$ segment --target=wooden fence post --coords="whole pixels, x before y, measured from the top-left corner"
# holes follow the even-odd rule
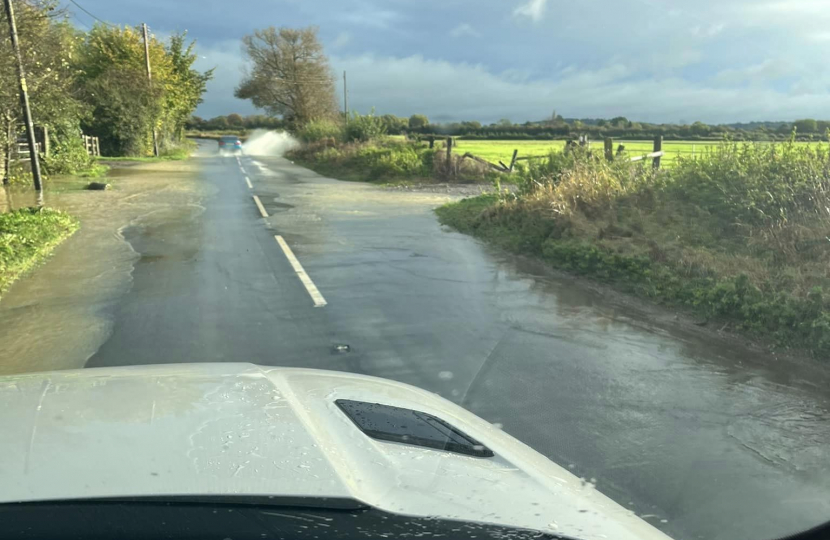
[[[434,136],[430,136],[428,139],[429,144],[429,148],[432,149],[434,148],[435,137]]]
[[[50,158],[50,149],[49,132],[47,126],[41,126],[42,142],[42,153],[46,158]]]
[[[516,164],[518,153],[518,149],[514,149],[513,155],[512,158],[509,169],[509,172],[513,173],[515,162]]]
[[[663,135],[659,135],[654,137],[654,141],[653,152],[662,152]],[[659,169],[661,165],[661,156],[657,156],[653,158],[653,169]]]
[[[611,161],[614,159],[613,138],[607,137],[604,141],[604,148],[605,156],[606,160]]]
[[[446,142],[447,158],[447,170],[450,174],[452,170],[452,153],[453,141],[452,137],[448,137]]]

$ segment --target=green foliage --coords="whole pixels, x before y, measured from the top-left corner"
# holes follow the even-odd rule
[[[242,38],[243,50],[252,67],[235,90],[235,96],[240,99],[250,99],[255,107],[266,110],[271,116],[281,116],[293,125],[301,126],[310,121],[339,116],[335,93],[334,79],[315,26],[297,29],[285,27],[271,27],[257,30]]]
[[[829,205],[827,191],[830,187],[830,153],[825,146],[801,146],[790,142],[779,145],[739,144],[727,144],[719,146],[694,159],[679,159],[665,188],[673,197],[686,200],[708,211],[719,220],[723,228],[731,230],[746,225],[775,226],[785,224],[796,216],[827,216]]]
[[[405,132],[409,126],[409,119],[398,117],[394,115],[388,114],[382,116],[381,119],[386,133],[390,135],[399,135],[405,133]]]
[[[517,199],[479,198],[451,204],[436,210],[442,222],[516,252],[536,255],[558,268],[609,282],[620,288],[663,303],[684,307],[709,319],[718,319],[782,345],[807,349],[822,357],[830,353],[830,303],[825,292],[830,285],[826,269],[830,259],[827,231],[830,227],[830,155],[825,147],[799,146],[791,142],[780,145],[725,144],[696,159],[681,159],[673,170],[654,172],[649,168],[598,160],[585,153],[553,154],[549,162],[522,169],[528,183]]]
[[[0,214],[0,292],[4,291],[15,279],[45,257],[57,245],[76,230],[78,226],[77,220],[67,214],[57,210],[32,208],[28,208]]]
[[[52,15],[58,3],[52,0],[19,0],[15,4],[18,32],[22,56],[27,72],[27,84],[34,118],[37,126],[46,126],[51,130],[53,144],[52,155],[54,166],[46,172],[60,172],[83,167],[82,159],[78,160],[71,143],[63,145],[55,138],[78,129],[78,119],[87,113],[87,108],[75,91],[76,70],[70,62],[77,49],[78,35],[71,25]],[[0,75],[0,158],[8,151],[21,133],[19,127],[22,122],[15,62],[11,50],[8,31],[0,34]],[[0,10],[0,27],[8,29],[4,10]]]
[[[346,140],[352,142],[366,142],[383,137],[387,132],[386,124],[382,118],[375,116],[373,110],[370,114],[362,115],[357,112],[352,112],[346,127],[345,134]]]
[[[333,147],[327,144],[306,146],[289,154],[291,158],[300,162],[319,172],[332,175],[342,179],[369,181],[388,181],[404,179],[428,177],[432,172],[434,152],[413,144],[387,140],[367,143],[353,143]]]
[[[423,128],[429,125],[429,120],[425,115],[419,114],[413,114],[409,119],[409,129],[418,129]]]
[[[793,125],[798,133],[815,133],[819,131],[817,121],[813,119],[802,119],[794,121]]]
[[[331,139],[335,141],[341,140],[343,136],[343,128],[341,124],[329,119],[316,119],[308,122],[301,126],[296,132],[297,137],[301,140],[307,143],[313,143],[327,139]]]
[[[50,158],[43,158],[42,163],[44,172],[50,175],[76,174],[88,171],[92,168],[93,160],[88,154],[80,134],[80,126],[77,120],[68,119],[62,123],[53,125],[49,132],[50,140]]]
[[[174,35],[167,46],[151,37],[149,47],[153,75],[153,82],[148,81],[145,71],[144,50],[141,33],[134,29],[96,25],[86,36],[76,60],[80,83],[85,100],[92,106],[92,115],[84,119],[83,126],[86,133],[99,136],[102,153],[109,155],[149,155],[152,150],[152,133],[156,131],[161,151],[168,146],[176,146],[183,138],[185,124],[200,102],[208,80],[212,77],[212,71],[200,73],[191,68],[197,57],[193,51],[194,43],[185,46],[185,34]]]

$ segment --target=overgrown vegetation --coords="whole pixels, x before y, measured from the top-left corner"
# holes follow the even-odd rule
[[[792,142],[770,145],[728,143],[692,159],[679,159],[672,170],[654,171],[648,166],[621,161],[610,163],[579,152],[567,157],[557,153],[550,161],[527,173],[519,194],[481,197],[439,208],[439,219],[461,231],[483,237],[511,251],[539,256],[556,267],[616,284],[623,289],[657,301],[689,308],[705,317],[775,341],[778,345],[810,350],[818,356],[830,353],[830,242],[830,149],[826,146],[799,146]]]
[[[388,182],[412,181],[493,182],[493,176],[481,163],[453,154],[448,164],[446,157],[446,150],[441,140],[430,149],[427,142],[388,137],[387,132],[387,118],[372,114],[364,115],[354,112],[350,116],[347,125],[330,119],[317,119],[306,123],[293,132],[305,145],[288,153],[289,158],[320,173],[348,180]]]
[[[324,138],[315,143],[307,144],[289,154],[291,159],[309,167],[322,174],[334,176],[340,179],[366,181],[382,181],[387,182],[408,179],[424,179],[432,176],[434,157],[434,152],[425,147],[420,147],[400,141],[386,140],[379,140],[363,143],[356,142],[343,144],[339,143],[332,144],[330,139]]]
[[[65,213],[57,210],[47,209],[27,208],[11,212],[0,213],[0,293],[6,290],[13,281],[48,255],[52,249],[75,231],[78,226],[77,220]]]
[[[289,158],[322,174],[330,175],[340,179],[379,182],[421,181],[425,182],[442,181],[465,182],[492,181],[492,177],[480,163],[454,155],[448,165],[446,158],[446,150],[440,142],[430,149],[428,143],[388,137],[386,133],[386,124],[383,117],[351,113],[347,127],[341,122],[325,119],[313,120],[295,131],[295,135],[306,144],[288,153]]]
[[[94,166],[83,145],[82,133],[99,137],[102,153],[110,155],[146,156],[151,154],[153,130],[157,133],[161,151],[179,151],[186,124],[199,102],[212,72],[200,73],[191,68],[196,59],[192,44],[187,44],[185,34],[174,34],[165,45],[152,36],[149,45],[153,76],[152,85],[146,78],[143,40],[138,29],[99,24],[87,33],[81,32],[68,23],[68,15],[57,0],[17,0],[15,4],[17,25],[35,127],[48,129],[50,155],[43,159],[43,172],[48,175],[71,174],[94,174]],[[8,32],[0,32],[0,50],[7,51],[0,56],[0,155],[3,165],[2,175],[12,182],[29,179],[10,158],[20,135],[22,122],[15,61]],[[0,27],[8,28],[4,10],[0,10]]]
[[[100,137],[101,154],[124,156],[147,156],[152,154],[153,131],[157,136],[160,152],[178,149],[184,137],[185,124],[199,103],[212,72],[200,73],[191,68],[197,57],[193,51],[194,44],[186,45],[184,34],[173,35],[166,45],[151,37],[149,48],[154,80],[148,81],[145,71],[144,48],[140,32],[136,29],[96,25],[83,39],[77,61],[79,69],[78,83],[85,101],[90,106],[90,113],[82,122],[85,132]]]

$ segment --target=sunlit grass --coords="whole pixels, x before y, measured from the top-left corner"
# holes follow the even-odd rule
[[[509,164],[515,148],[519,150],[518,157],[545,156],[554,150],[560,151],[564,148],[566,141],[562,140],[472,140],[456,139],[455,152],[462,154],[468,152],[494,163],[502,162]],[[663,141],[663,149],[665,155],[662,161],[664,165],[670,166],[679,157],[696,157],[724,143],[716,141]],[[647,154],[653,151],[653,141],[647,140],[630,140],[614,139],[614,151],[616,152],[619,145],[623,145],[628,156],[633,157]],[[591,142],[591,147],[603,152],[603,140],[596,140]],[[796,145],[814,145],[822,143],[801,142]]]

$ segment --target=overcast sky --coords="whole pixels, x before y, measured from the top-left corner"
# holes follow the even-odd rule
[[[250,104],[232,97],[244,64],[239,38],[258,27],[316,25],[339,81],[344,70],[348,71],[350,107],[365,112],[375,106],[377,112],[403,115],[423,112],[433,121],[472,119],[489,122],[504,118],[520,122],[548,117],[553,110],[566,117],[625,117],[650,122],[704,121],[708,123],[791,119],[805,117],[830,119],[830,0],[197,0],[76,0],[88,11],[109,22],[134,25],[145,21],[160,37],[184,29],[198,42],[199,68],[218,67],[197,115],[207,117],[232,113],[248,114],[256,111]],[[91,26],[95,20],[64,0],[77,24]]]

